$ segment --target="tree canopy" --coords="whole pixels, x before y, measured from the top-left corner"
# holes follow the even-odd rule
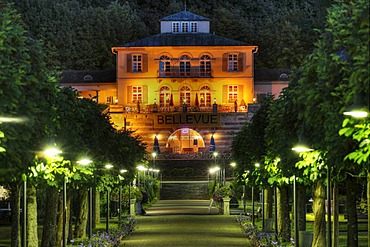
[[[88,70],[101,69],[113,69],[115,65],[114,57],[111,53],[110,47],[127,43],[142,38],[159,33],[159,20],[164,17],[185,10],[184,2],[169,0],[154,1],[136,0],[125,1],[121,0],[112,1],[106,0],[57,0],[53,1],[41,0],[26,1],[22,0],[13,0],[16,4],[29,31],[34,37],[42,41],[46,54],[50,59],[50,66],[55,66],[64,70],[73,69],[84,69]],[[187,0],[186,5],[187,10],[211,19],[211,33],[246,42],[247,44],[259,46],[259,51],[256,56],[256,66],[262,68],[298,68],[311,50],[319,34],[315,30],[322,29],[326,14],[326,8],[333,2],[329,0],[281,1],[277,0],[239,1],[232,0],[222,1],[199,1]]]

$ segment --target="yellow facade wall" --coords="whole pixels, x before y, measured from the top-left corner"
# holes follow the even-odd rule
[[[147,98],[146,102],[140,102],[144,105],[153,105],[155,99],[159,102],[159,92],[161,87],[167,86],[173,95],[174,106],[180,106],[180,88],[185,85],[191,89],[190,105],[195,105],[195,93],[199,94],[201,86],[209,86],[212,100],[216,99],[217,104],[224,105],[233,106],[235,102],[229,102],[225,96],[225,87],[229,85],[236,85],[240,88],[238,99],[239,105],[242,100],[247,104],[253,102],[254,93],[253,60],[255,46],[199,46],[195,47],[191,46],[182,46],[170,47],[162,46],[160,47],[115,47],[111,49],[117,54],[117,90],[118,104],[129,106],[135,106],[136,102],[131,102],[127,91],[129,86],[145,86],[147,93]],[[208,55],[211,59],[211,70],[212,76],[208,78],[200,77],[175,77],[167,78],[159,77],[159,59],[163,54],[171,58],[171,65],[178,67],[179,59],[182,55],[188,55],[191,59],[191,66],[199,66],[199,58],[203,55]],[[223,62],[223,53],[245,53],[244,70],[240,72],[227,72],[222,70]],[[147,72],[137,72],[135,73],[127,71],[127,57],[132,54],[146,54],[148,58]]]

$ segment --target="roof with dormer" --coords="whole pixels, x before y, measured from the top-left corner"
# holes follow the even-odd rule
[[[177,34],[169,33],[163,33],[155,35],[143,39],[121,45],[116,47],[147,47],[170,46],[248,46],[247,43],[231,39],[208,33],[175,33]]]
[[[209,19],[205,17],[201,16],[185,10],[163,18],[159,20],[162,21],[209,21]]]

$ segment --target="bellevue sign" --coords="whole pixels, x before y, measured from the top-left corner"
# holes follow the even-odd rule
[[[166,114],[155,114],[154,125],[155,128],[172,127],[176,126],[177,127],[181,126],[182,127],[217,127],[221,126],[220,115],[216,113],[185,113],[181,114],[171,113]]]

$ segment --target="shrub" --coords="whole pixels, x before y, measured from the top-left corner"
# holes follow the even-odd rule
[[[136,218],[129,216],[121,222],[121,223],[118,227],[118,229],[114,229],[110,230],[107,232],[98,232],[91,237],[90,239],[82,241],[79,247],[118,247],[123,239],[128,236],[134,231],[136,223]]]
[[[237,219],[237,220],[240,224],[243,232],[247,233],[247,237],[252,245],[252,246],[257,247],[265,246],[268,247],[294,247],[295,245],[294,239],[290,238],[290,242],[286,243],[282,243],[281,241],[277,240],[274,241],[276,238],[275,234],[269,233],[264,232],[259,229],[258,226],[254,225],[250,222],[250,217],[242,215],[240,215]]]

